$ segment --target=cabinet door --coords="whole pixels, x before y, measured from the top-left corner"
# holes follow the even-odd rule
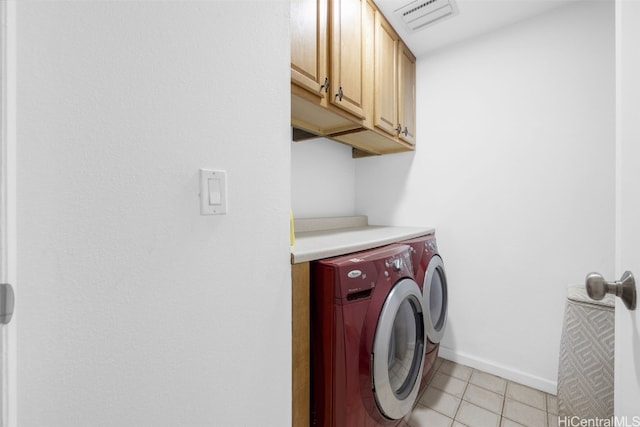
[[[416,79],[416,59],[409,49],[402,43],[400,43],[399,54],[399,100],[398,104],[399,112],[399,120],[402,129],[399,136],[404,141],[415,146],[416,138],[416,97],[415,93]]]
[[[329,93],[330,99],[333,104],[360,118],[364,118],[363,107],[363,19],[364,10],[362,2],[367,0],[332,0],[331,5],[331,56],[331,87]]]
[[[291,81],[296,84],[321,98],[325,96],[326,82],[328,82],[327,69],[327,43],[326,38],[327,16],[327,0],[291,0],[290,7],[291,17],[290,21],[291,41]]]
[[[398,79],[397,68],[399,38],[386,19],[382,16],[380,12],[376,10],[375,17],[375,35],[374,98],[374,126],[383,131],[393,136],[397,136],[398,114]]]

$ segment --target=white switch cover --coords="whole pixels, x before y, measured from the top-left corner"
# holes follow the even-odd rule
[[[226,194],[227,190],[226,181],[226,171],[220,170],[216,170],[200,169],[200,209],[201,215],[223,215],[227,213],[227,199]]]

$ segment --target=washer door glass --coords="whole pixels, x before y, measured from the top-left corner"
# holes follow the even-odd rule
[[[422,374],[425,339],[424,322],[424,312],[422,302],[422,295],[418,286],[415,281],[405,278],[396,283],[387,297],[380,314],[374,339],[372,359],[372,384],[377,404],[382,413],[390,419],[400,419],[410,412],[417,396]]]
[[[448,296],[447,295],[447,282],[442,259],[435,254],[431,259],[427,268],[423,285],[424,300],[424,304],[428,312],[425,318],[425,326],[427,337],[432,343],[439,343],[443,336],[446,323],[447,315]]]

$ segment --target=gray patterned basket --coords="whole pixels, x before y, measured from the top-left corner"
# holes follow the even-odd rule
[[[558,377],[558,409],[560,418],[577,416],[584,419],[611,418],[614,414],[614,353],[615,341],[614,326],[615,320],[614,315],[615,301],[613,295],[607,295],[602,301],[594,301],[589,298],[583,285],[569,285],[566,303],[560,349]]]

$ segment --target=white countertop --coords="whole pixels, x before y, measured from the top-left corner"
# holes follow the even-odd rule
[[[330,221],[330,229],[321,229],[324,219],[302,220],[303,221],[314,221],[314,226],[310,227],[296,220],[296,230],[301,229],[306,231],[295,232],[295,244],[291,248],[291,262],[294,264],[361,251],[409,239],[434,233],[435,229],[431,227],[368,226],[366,217],[345,217],[345,228],[340,228],[336,223],[336,218],[326,219]]]

